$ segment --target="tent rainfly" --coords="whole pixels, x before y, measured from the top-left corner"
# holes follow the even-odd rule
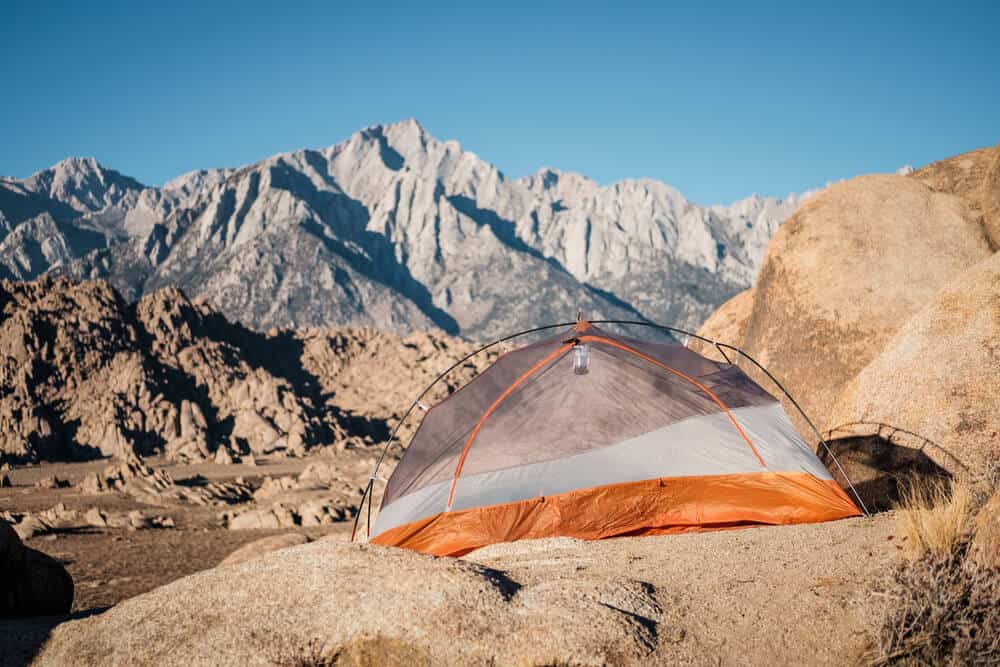
[[[751,526],[821,522],[859,515],[859,510],[791,424],[780,403],[736,366],[707,359],[683,345],[645,342],[613,335],[583,320],[561,334],[505,354],[476,378],[428,411],[385,488],[370,541],[431,554],[457,556],[493,543],[554,536],[588,539],[661,534]]]

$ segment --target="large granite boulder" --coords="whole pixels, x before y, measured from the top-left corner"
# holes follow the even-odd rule
[[[462,560],[434,558],[407,551],[327,540],[284,549],[242,563],[203,571],[123,602],[100,615],[56,626],[36,664],[65,666],[102,664],[161,665],[204,664],[207,658],[216,665],[334,664],[334,658],[348,664],[626,664],[646,659],[655,648],[655,619],[659,611],[651,585],[610,576],[597,581],[577,573],[574,578],[523,585],[500,571]]]
[[[896,443],[923,450],[936,464],[954,474],[979,473],[1000,458],[1000,254],[995,254],[961,274],[935,294],[922,309],[907,321],[872,361],[845,385],[839,399],[829,415],[838,435],[864,436],[879,432],[883,425],[893,425]]]
[[[927,303],[941,286],[993,252],[982,225],[963,198],[936,192],[917,180],[901,176],[865,176],[837,184],[808,200],[780,229],[769,244],[754,295],[754,305],[746,326],[744,347],[779,378],[823,427],[829,427],[829,411],[847,382],[875,358],[906,321]]]

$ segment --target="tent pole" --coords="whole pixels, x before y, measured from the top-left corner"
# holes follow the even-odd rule
[[[784,394],[794,406],[810,427],[848,485],[859,504],[866,517],[871,517],[870,513],[858,492],[844,469],[823,436],[804,410],[779,381],[762,365],[747,353],[740,349],[724,343],[716,343],[717,347],[729,348],[745,357],[761,370]]]

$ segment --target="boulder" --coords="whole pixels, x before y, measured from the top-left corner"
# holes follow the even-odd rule
[[[300,484],[322,484],[329,485],[344,479],[345,471],[334,460],[317,460],[309,463],[299,475],[298,480]]]
[[[995,247],[1000,247],[1000,145],[976,150],[935,162],[914,172],[912,178],[919,180],[936,190],[961,196],[969,202],[977,213],[981,215],[984,227],[991,238]]]
[[[285,534],[265,537],[244,545],[227,556],[221,561],[220,565],[231,565],[244,562],[271,552],[290,547],[308,543],[312,540],[306,535],[299,533],[287,533]]]
[[[653,585],[624,578],[604,577],[599,580],[581,575],[520,582],[500,571],[467,561],[430,557],[403,550],[322,540],[279,550],[242,563],[214,568],[179,580],[119,604],[101,614],[56,626],[35,664],[68,666],[101,664],[184,665],[203,663],[208,655],[214,665],[331,664],[633,664],[649,658],[658,641],[656,627],[661,613]]]
[[[59,562],[43,553],[25,546],[14,530],[7,522],[0,520],[0,616],[32,616],[66,614],[71,610],[74,592],[72,578]]]
[[[833,185],[806,201],[771,239],[752,297],[753,303],[744,326],[735,315],[732,329],[746,326],[742,346],[781,380],[823,430],[832,426],[830,411],[845,385],[877,356],[905,322],[933,298],[938,289],[963,271],[992,254],[991,242],[972,206],[960,197],[938,192],[913,177],[878,175],[861,177]]]
[[[41,489],[49,489],[68,488],[71,484],[66,480],[62,479],[54,475],[49,475],[36,482],[35,487]]]
[[[923,308],[904,323],[873,360],[845,385],[828,419],[838,437],[871,435],[889,424],[895,431],[893,442],[921,450],[937,464],[952,474],[981,474],[992,461],[1000,460],[1000,277],[1000,254],[994,254],[961,274],[931,297]]]
[[[739,293],[720,306],[699,329],[696,333],[706,338],[738,347],[742,345],[746,332],[746,328],[754,303],[754,293],[752,288]],[[704,356],[721,361],[725,360],[713,345],[695,339],[688,342],[689,347]]]
[[[84,520],[88,525],[93,527],[104,528],[108,527],[108,519],[107,514],[97,507],[93,507],[84,514]]]
[[[214,458],[214,463],[221,465],[230,465],[234,463],[234,460],[227,446],[223,445],[217,449]]]
[[[252,453],[257,454],[268,453],[285,445],[280,441],[281,435],[272,422],[253,410],[242,410],[236,413],[233,430],[233,435],[247,441]]]

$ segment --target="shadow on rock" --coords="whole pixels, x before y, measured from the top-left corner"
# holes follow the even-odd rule
[[[4,618],[0,624],[0,667],[18,667],[31,664],[38,655],[55,627],[66,622],[88,618],[104,612],[109,607],[101,607],[90,610],[67,614],[18,618]]]
[[[936,463],[922,450],[894,443],[887,438],[875,435],[838,438],[829,441],[830,448],[854,485],[868,509],[874,512],[886,511],[897,505],[905,488],[914,481],[924,478],[950,478],[948,471]],[[820,448],[819,457],[832,473],[839,484],[847,490],[846,480],[825,450]]]

